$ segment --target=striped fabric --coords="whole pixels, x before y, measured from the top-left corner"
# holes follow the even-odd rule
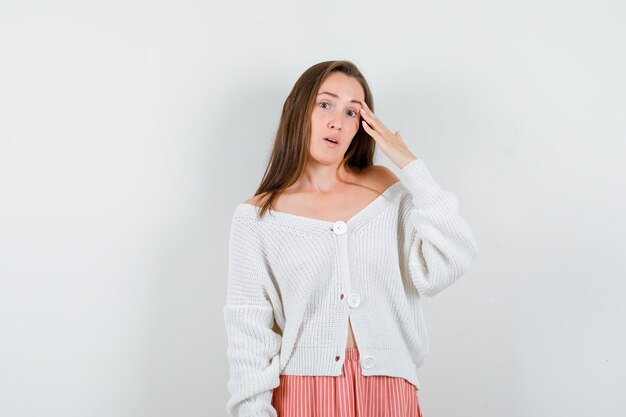
[[[280,385],[273,390],[272,404],[277,411],[279,417],[422,417],[418,395],[418,388],[403,378],[379,375],[373,376],[362,376],[357,347],[347,348],[341,376],[314,376],[280,375]]]

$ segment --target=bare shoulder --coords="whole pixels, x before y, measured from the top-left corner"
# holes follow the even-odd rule
[[[260,195],[256,195],[244,201],[243,204],[245,204],[256,205],[256,206],[260,205],[262,198],[262,196]]]
[[[360,177],[359,182],[382,192],[386,190],[394,184],[400,181],[397,175],[390,169],[382,165],[372,165],[364,170],[359,176]],[[255,205],[260,207],[264,201],[265,194],[258,194],[244,201],[243,204]],[[298,193],[292,193],[287,191],[282,192],[275,202],[279,205],[285,202],[283,197],[293,196],[297,196]],[[289,207],[289,198],[287,202],[287,207]]]
[[[369,167],[367,173],[368,177],[372,184],[374,186],[382,190],[384,190],[388,188],[400,180],[396,174],[392,170],[385,166],[381,165],[374,165]]]

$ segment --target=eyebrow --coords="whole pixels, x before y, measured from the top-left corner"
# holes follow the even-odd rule
[[[321,92],[317,95],[326,94],[327,94],[333,97],[338,98],[340,97],[337,94],[329,92]],[[361,101],[357,100],[351,100],[351,102],[359,104],[361,104]]]

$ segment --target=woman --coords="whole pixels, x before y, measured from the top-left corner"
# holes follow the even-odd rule
[[[424,162],[409,150],[398,132],[392,133],[373,113],[372,94],[361,72],[350,61],[327,61],[312,66],[298,79],[285,102],[268,167],[255,196],[235,207],[230,230],[228,290],[224,310],[230,368],[228,412],[232,416],[308,417],[313,416],[421,416],[416,372],[428,350],[428,338],[419,297],[435,295],[463,275],[479,252],[468,223],[459,215],[456,195],[441,189],[431,176]],[[373,164],[375,145],[403,172],[403,181],[386,167]]]

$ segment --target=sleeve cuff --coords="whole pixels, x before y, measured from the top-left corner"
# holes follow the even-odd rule
[[[419,158],[417,158],[404,166],[401,171],[408,183],[410,189],[414,191],[418,191],[424,188],[433,186],[438,187],[438,186],[431,175],[423,160]]]

